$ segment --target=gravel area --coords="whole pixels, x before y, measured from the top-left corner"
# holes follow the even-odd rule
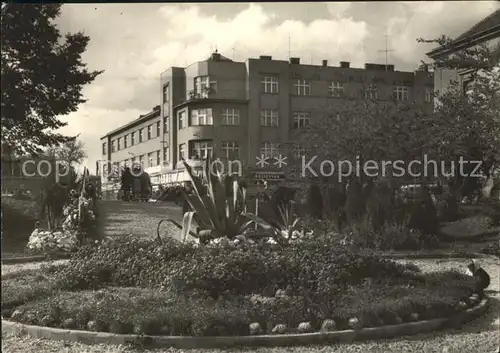
[[[488,216],[478,215],[456,221],[448,224],[441,228],[441,233],[448,236],[454,237],[458,239],[462,239],[473,238],[478,237],[485,234],[492,234],[498,232],[500,235],[500,227],[491,227],[491,220]]]
[[[480,263],[491,275],[492,282],[488,292],[491,298],[491,304],[487,314],[469,323],[458,329],[450,329],[438,332],[383,341],[374,341],[341,345],[280,348],[242,349],[230,350],[231,352],[258,353],[328,353],[364,353],[368,352],[381,353],[464,353],[497,353],[500,345],[500,323],[499,319],[500,307],[500,264],[498,260],[488,259],[481,259]],[[130,347],[101,345],[89,346],[73,343],[66,343],[28,337],[18,337],[2,333],[2,351],[10,353],[47,353],[51,352],[72,353],[133,353],[142,351]],[[468,259],[446,259],[440,260],[427,259],[423,260],[410,260],[426,271],[434,271],[457,268],[463,270],[468,262]],[[174,349],[147,350],[151,353],[179,353],[183,352],[200,353],[222,353],[222,350],[192,350],[186,351]],[[2,274],[27,268],[34,268],[26,265],[2,265]],[[35,267],[42,264],[30,264]]]

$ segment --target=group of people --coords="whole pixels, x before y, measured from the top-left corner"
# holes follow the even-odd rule
[[[148,173],[143,170],[140,166],[135,166],[132,170],[126,166],[122,172],[121,179],[121,185],[122,199],[125,201],[140,201],[145,202],[149,200],[152,194],[152,186],[150,177]]]

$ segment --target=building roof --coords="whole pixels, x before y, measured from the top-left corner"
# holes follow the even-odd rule
[[[234,61],[222,55],[216,50],[215,52],[211,54],[211,56],[206,60],[209,61],[219,61],[232,62]]]
[[[141,115],[136,119],[109,132],[105,135],[101,137],[101,139],[105,138],[109,136],[115,135],[132,127],[137,125],[142,122],[146,121],[152,118],[156,117],[160,115],[161,110],[160,105],[156,106],[149,112],[147,114]]]
[[[445,48],[442,47],[436,48],[426,54],[428,56],[432,58],[443,55],[487,41],[487,40],[500,37],[500,8],[476,24],[456,38]]]

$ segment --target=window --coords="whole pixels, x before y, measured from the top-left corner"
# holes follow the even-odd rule
[[[278,111],[276,110],[262,110],[261,113],[261,126],[278,126]]]
[[[154,154],[152,152],[150,153],[148,153],[148,167],[152,167],[155,166],[154,161],[155,163]]]
[[[295,94],[300,95],[310,95],[311,93],[310,82],[309,80],[301,79],[297,79],[296,81],[295,79],[294,90]]]
[[[239,125],[240,123],[240,110],[238,109],[224,108],[222,111],[222,125]]]
[[[152,129],[153,125],[149,125],[147,128],[147,138],[149,141],[152,137]]]
[[[102,153],[103,155],[107,154],[107,144],[105,141],[102,145]]]
[[[162,122],[158,121],[156,123],[156,137],[162,136],[161,135],[161,123]]]
[[[116,152],[116,140],[113,140],[112,143],[112,152]]]
[[[406,86],[401,86],[399,85],[394,88],[394,98],[399,101],[407,101],[409,96],[408,93],[408,87]]]
[[[179,112],[178,119],[179,117],[179,130],[185,128],[186,126],[186,124],[185,111],[181,111],[183,112]]]
[[[160,155],[161,156],[160,150],[157,150],[156,153],[156,165],[160,165],[161,163]]]
[[[139,143],[143,142],[144,135],[144,131],[143,131],[144,129],[143,128],[139,130]]]
[[[117,149],[118,151],[122,149],[122,139],[120,136],[117,141]]]
[[[364,92],[366,100],[367,99],[371,99],[374,100],[378,99],[378,97],[377,86],[374,84],[369,84],[368,88],[364,90],[366,91]]]
[[[295,146],[293,150],[293,158],[296,159],[300,159],[304,156],[306,155],[306,148],[305,148],[301,146]]]
[[[199,95],[202,98],[208,98],[209,94],[211,93],[215,93],[216,91],[216,81],[211,81],[209,76],[200,76],[195,78],[195,94]]]
[[[163,150],[163,164],[166,165],[170,162],[170,154],[169,147],[164,147]]]
[[[310,115],[309,113],[301,112],[294,112],[293,115],[293,128],[296,129],[300,129],[309,126],[310,122]]]
[[[329,86],[329,92],[330,96],[337,98],[339,98],[343,96],[344,94],[344,86],[342,82],[331,82],[331,84]]]
[[[260,152],[264,157],[268,157],[271,158],[278,155],[278,150],[277,145],[273,143],[272,143],[267,142],[263,143],[261,149],[260,147]]]
[[[240,149],[238,143],[233,141],[227,141],[222,143],[221,150],[223,156],[229,160],[235,160],[239,159],[239,153]]]
[[[213,125],[213,121],[212,110],[211,108],[203,108],[201,109],[196,109],[191,111],[191,118],[190,125],[193,126],[209,125]]]
[[[426,103],[430,103],[433,102],[433,88],[431,87],[425,87],[425,101]]]
[[[125,135],[124,138],[124,148],[127,148],[128,146],[128,136],[130,135]]]
[[[141,155],[140,157],[139,155],[139,161],[141,168],[144,168],[145,160],[145,155]]]
[[[186,155],[185,156],[186,152],[186,145],[184,144],[180,144],[179,147],[179,158],[180,160],[185,159]]]
[[[191,157],[195,159],[205,159],[210,155],[212,155],[213,150],[213,146],[211,141],[197,141],[192,143],[192,146]]]
[[[261,82],[261,91],[264,93],[278,93],[279,91],[279,81],[278,76],[271,75],[269,76],[264,76]]]
[[[136,143],[135,137],[136,133],[137,132],[132,132],[131,135],[131,146],[135,145]]]
[[[167,85],[163,86],[163,103],[166,103],[170,101],[170,89],[169,84],[165,84]]]
[[[169,119],[170,118],[166,117],[164,119],[164,133],[168,133],[169,129]]]

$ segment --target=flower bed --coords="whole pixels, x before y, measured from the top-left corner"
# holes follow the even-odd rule
[[[94,206],[91,199],[82,196],[80,197],[74,192],[70,195],[73,198],[65,205],[63,211],[64,219],[60,228],[54,231],[45,230],[37,228],[33,231],[28,241],[27,248],[31,253],[56,253],[61,252],[65,253],[75,251],[82,242],[87,241],[91,238],[92,231],[95,226],[96,219]]]
[[[408,266],[374,256],[350,252],[330,246],[328,239],[317,239],[283,248],[260,245],[245,244],[238,246],[220,244],[205,247],[169,242],[161,244],[150,241],[126,239],[81,248],[66,265],[45,269],[37,274],[31,272],[2,281],[2,311],[4,316],[21,323],[73,329],[119,333],[134,333],[151,335],[214,336],[296,333],[364,328],[452,316],[478,303],[478,297],[473,295],[474,283],[471,278],[456,272],[422,274],[413,266]]]

